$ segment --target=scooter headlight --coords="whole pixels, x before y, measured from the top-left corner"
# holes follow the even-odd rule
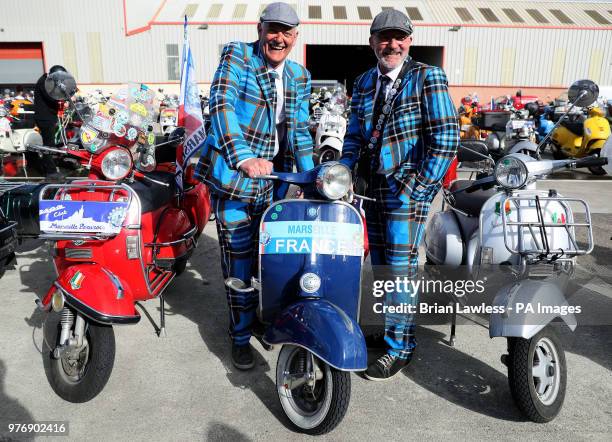
[[[300,287],[304,292],[309,293],[314,293],[319,290],[321,284],[321,280],[319,276],[313,273],[305,273],[300,279],[299,284],[300,282]]]
[[[524,162],[517,158],[512,156],[508,156],[501,159],[495,167],[494,175],[498,184],[506,188],[515,189],[522,187],[526,182],[528,178],[528,169]]]
[[[351,173],[348,167],[338,162],[326,162],[320,169],[316,181],[316,187],[320,194],[331,200],[337,200],[345,196],[350,190],[352,183]]]
[[[101,167],[104,175],[108,180],[117,181],[126,177],[132,169],[132,158],[129,151],[121,148],[108,150],[103,159]]]

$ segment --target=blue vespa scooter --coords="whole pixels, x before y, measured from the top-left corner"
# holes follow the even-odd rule
[[[352,186],[351,174],[348,168],[336,162],[327,162],[305,173],[278,173],[260,178],[271,179],[300,186],[304,194],[304,199],[285,199],[273,203],[262,216],[259,232],[259,279],[253,278],[250,285],[236,278],[227,278],[226,285],[236,291],[259,291],[258,317],[266,327],[262,340],[265,344],[282,346],[277,362],[276,385],[280,402],[284,411],[297,430],[309,434],[324,434],[336,427],[344,417],[350,400],[350,371],[364,371],[367,367],[367,350],[365,340],[357,321],[359,316],[361,271],[364,254],[364,225],[359,211],[349,203]]]

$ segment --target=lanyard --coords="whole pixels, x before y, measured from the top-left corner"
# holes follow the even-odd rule
[[[392,109],[392,103],[400,88],[407,72],[416,64],[412,58],[407,62],[405,62],[397,78],[388,93],[383,106],[381,114],[378,117],[378,121],[372,123],[375,125],[368,143],[367,148],[372,151],[377,146],[379,139],[382,135],[387,118]],[[381,87],[379,94],[384,92]]]

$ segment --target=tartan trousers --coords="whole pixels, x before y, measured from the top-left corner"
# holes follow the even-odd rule
[[[215,214],[218,237],[221,253],[221,265],[224,280],[230,277],[236,277],[250,285],[251,276],[257,276],[258,258],[258,231],[261,217],[272,201],[272,189],[269,191],[259,194],[254,202],[247,202],[220,197],[214,193],[211,194],[212,207]],[[226,293],[229,310],[229,334],[233,342],[237,345],[247,345],[250,339],[252,325],[255,319],[258,302],[258,295],[256,291],[245,293],[238,293],[226,287]]]
[[[422,241],[430,205],[429,201],[419,202],[408,198],[400,199],[396,194],[398,189],[391,189],[386,176],[375,173],[370,179],[367,195],[377,200],[364,202],[370,251],[370,257],[375,279],[403,278],[414,279],[418,274],[418,249]],[[387,352],[391,355],[404,359],[409,357],[416,346],[414,314],[404,313],[389,313],[385,310],[385,341],[389,347]],[[419,293],[406,290],[395,290],[385,293],[384,306],[399,306],[403,304],[417,305]]]

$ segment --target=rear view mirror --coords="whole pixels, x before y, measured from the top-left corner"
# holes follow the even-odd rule
[[[579,107],[585,107],[590,105],[596,101],[599,96],[599,88],[596,83],[590,80],[577,80],[572,84],[568,90],[568,97],[570,102]]]
[[[72,96],[76,94],[76,81],[72,75],[64,71],[56,71],[56,72],[49,74],[46,79],[44,85],[45,90],[50,97],[56,101],[65,100],[69,100]]]

